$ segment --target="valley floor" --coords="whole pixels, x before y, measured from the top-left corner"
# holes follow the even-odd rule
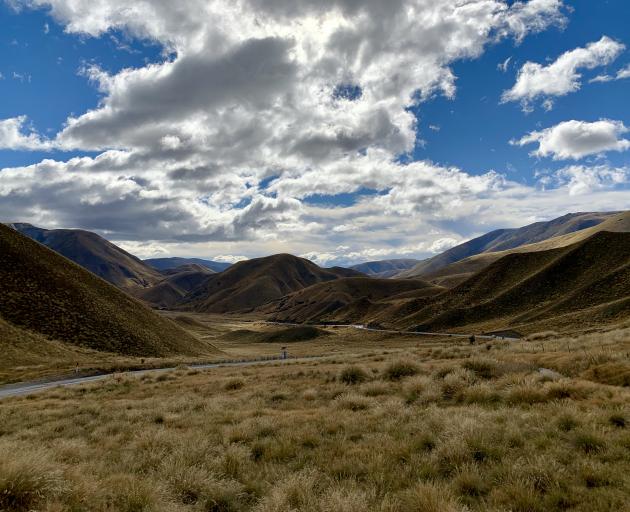
[[[0,510],[171,511],[411,511],[582,511],[627,510],[630,493],[630,329],[567,338],[548,333],[523,342],[489,342],[471,346],[464,340],[397,337],[339,329],[309,342],[260,343],[260,333],[271,329],[261,323],[197,317],[186,320],[198,335],[207,337],[225,353],[235,356],[273,354],[284,344],[293,355],[326,354],[322,359],[251,367],[198,370],[184,368],[136,377],[120,374],[95,383],[0,401]]]

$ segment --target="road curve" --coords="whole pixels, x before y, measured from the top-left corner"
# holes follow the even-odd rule
[[[135,376],[140,376],[151,373],[161,373],[176,370],[175,366],[163,368],[107,373],[83,377],[77,377],[58,380],[24,382],[16,383],[0,387],[0,400],[4,398],[29,395],[35,393],[60,387],[65,387],[94,382],[101,381],[115,374],[121,374]],[[308,356],[299,358],[291,357],[284,359],[279,357],[255,360],[244,360],[223,362],[194,365],[185,365],[190,369],[206,369],[235,366],[248,366],[272,363],[282,361],[299,361],[320,358],[326,356]]]

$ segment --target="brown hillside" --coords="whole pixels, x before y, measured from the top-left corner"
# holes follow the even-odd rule
[[[520,328],[527,331],[547,325],[573,329],[594,325],[619,322],[630,317],[630,233],[598,232],[587,239],[569,246],[545,251],[508,254],[450,291],[438,297],[434,302],[411,314],[395,320],[397,324],[424,330],[436,330],[476,325],[489,329],[506,328]],[[566,321],[566,316],[571,317],[571,322]]]
[[[399,280],[358,277],[341,279],[335,281],[317,284],[289,295],[261,309],[270,315],[270,319],[274,321],[297,323],[313,322],[318,323],[330,322],[349,323],[359,322],[373,317],[383,310],[395,304],[423,297],[431,297],[445,290],[419,280]]]
[[[208,276],[215,274],[212,270],[206,268],[199,265],[184,265],[184,266],[164,271],[168,275],[155,285],[149,288],[137,291],[134,295],[155,308],[169,309],[173,307],[178,303],[189,293],[194,289],[204,283]]]
[[[207,353],[212,349],[194,338],[170,321],[159,316],[143,305],[103,280],[42,245],[6,226],[0,224],[0,317],[9,325],[5,330],[31,331],[22,335],[30,343],[44,335],[47,339],[92,349],[128,355],[155,356]],[[14,333],[9,335],[9,339],[0,340],[1,346],[15,343]]]
[[[307,260],[286,254],[278,255],[239,262],[221,273],[207,277],[204,283],[191,292],[181,303],[181,308],[201,312],[225,313],[251,310],[296,291],[321,282],[332,281],[343,277],[363,275],[355,271],[340,268],[324,269]]]
[[[554,237],[538,243],[524,245],[513,249],[496,252],[489,252],[469,257],[443,267],[434,272],[426,273],[422,278],[436,284],[452,288],[463,282],[491,264],[509,254],[518,253],[544,251],[556,248],[565,247],[579,242],[588,238],[601,231],[616,232],[630,232],[630,212],[622,212],[610,216],[595,226],[560,236]]]
[[[434,257],[421,262],[411,269],[398,274],[396,278],[408,278],[419,277],[423,278],[449,276],[460,274],[464,280],[467,276],[457,267],[445,274],[441,273],[441,269],[476,255],[496,253],[503,251],[508,251],[526,245],[534,244],[560,236],[568,235],[598,226],[612,218],[618,216],[621,212],[574,213],[546,222],[539,222],[521,228],[496,230],[452,248]],[[600,230],[616,231],[617,230],[600,227]],[[493,262],[501,257],[490,256]],[[456,281],[462,282],[462,278]]]
[[[109,282],[127,291],[151,287],[164,277],[158,271],[134,256],[94,233],[82,230],[64,229],[47,230],[27,224],[16,223],[10,225],[14,229],[46,246],[76,263]]]

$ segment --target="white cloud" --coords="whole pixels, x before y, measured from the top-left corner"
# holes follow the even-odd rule
[[[512,89],[505,91],[502,97],[502,102],[520,101],[525,109],[531,108],[531,103],[539,98],[550,100],[554,97],[563,96],[576,91],[580,89],[582,76],[579,70],[584,69],[593,69],[610,64],[626,49],[624,45],[604,35],[599,41],[588,44],[585,48],[578,48],[563,54],[554,62],[546,66],[533,62],[528,62],[523,65],[518,74],[516,82]]]
[[[452,238],[442,238],[433,242],[429,248],[429,252],[436,254],[441,253],[461,243],[459,240]]]
[[[630,65],[627,65],[627,66],[618,71],[617,75],[616,76],[617,79],[626,79],[630,78]]]
[[[613,168],[603,165],[594,167],[576,166],[569,166],[558,171],[555,175],[557,182],[568,189],[570,195],[584,195],[595,191],[612,189],[620,185],[628,184],[630,181],[630,168]]]
[[[604,120],[589,122],[570,120],[541,131],[534,131],[519,140],[510,143],[521,146],[538,143],[538,147],[531,155],[542,157],[551,157],[555,160],[580,159],[590,155],[595,155],[611,151],[625,151],[630,149],[630,140],[621,137],[630,130],[620,121]]]
[[[617,80],[621,80],[630,78],[630,65],[628,65],[618,71],[615,75],[599,75],[590,80],[591,83],[603,83]]]
[[[27,122],[26,116],[20,116],[18,117],[0,120],[0,149],[21,150],[46,150],[51,149],[51,145],[50,141],[44,140],[36,133],[31,131],[25,133],[24,129]]]
[[[96,38],[112,30],[122,30],[128,38],[147,38],[165,47],[165,61],[112,74],[92,66],[84,73],[103,96],[99,106],[68,119],[63,130],[50,141],[24,129],[24,121],[6,125],[5,146],[20,149],[81,149],[97,152],[97,156],[45,162],[0,171],[0,217],[28,221],[46,226],[69,226],[95,230],[112,239],[142,251],[207,257],[215,254],[253,256],[278,252],[330,255],[329,263],[400,255],[427,256],[436,240],[457,240],[500,226],[512,226],[577,209],[623,207],[630,199],[612,192],[605,196],[598,191],[570,197],[564,183],[545,191],[519,184],[494,171],[478,175],[428,162],[401,163],[398,157],[417,145],[417,121],[408,108],[437,94],[456,95],[456,80],[451,68],[455,61],[480,57],[488,45],[507,37],[518,39],[563,21],[561,0],[504,1],[500,0],[330,0],[179,0],[126,1],[120,0],[23,0],[20,4],[48,8],[67,33]],[[311,198],[367,191],[352,204],[316,203]],[[334,96],[339,85],[357,86],[362,93],[353,99]]]
[[[511,56],[506,59],[506,60],[501,63],[499,63],[496,68],[504,73],[506,73],[509,67],[512,60],[512,58]]]

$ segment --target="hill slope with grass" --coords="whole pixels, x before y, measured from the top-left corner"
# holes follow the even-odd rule
[[[135,295],[142,300],[153,307],[163,309],[170,309],[180,302],[189,293],[204,282],[208,276],[216,273],[204,266],[193,264],[188,264],[176,268],[163,271],[166,275],[160,282],[149,288],[137,291]]]
[[[231,266],[230,263],[214,261],[196,258],[169,257],[171,258],[155,258],[143,260],[148,265],[160,271],[167,271],[186,265],[200,265],[214,272],[221,272]]]
[[[630,318],[630,233],[600,231],[586,239],[565,247],[542,251],[515,253],[506,255],[418,311],[391,319],[395,324],[420,330],[440,330],[457,328],[490,330],[508,328],[530,332],[547,328],[566,330],[579,330],[600,325],[617,323]]]
[[[392,277],[401,272],[412,268],[421,261],[414,259],[392,259],[390,260],[372,261],[351,266],[350,269],[355,270],[371,277],[384,278]]]
[[[453,287],[462,283],[467,279],[496,261],[509,254],[544,251],[568,246],[577,243],[603,231],[614,232],[630,232],[630,212],[623,212],[611,215],[601,222],[594,226],[551,238],[541,242],[521,246],[508,250],[484,253],[469,257],[443,267],[438,270],[424,274],[422,278],[435,284]]]
[[[572,213],[548,222],[539,222],[521,228],[496,230],[452,248],[436,256],[421,262],[412,268],[396,275],[397,278],[407,278],[420,277],[424,279],[435,274],[441,269],[447,266],[478,254],[505,251],[526,245],[541,242],[556,237],[566,235],[594,227],[620,214],[619,212]],[[453,275],[452,271],[449,275]]]
[[[209,353],[212,349],[187,333],[169,320],[163,318],[110,284],[62,256],[5,225],[0,225],[0,318],[4,323],[4,329],[14,333],[0,340],[0,347],[16,343],[16,332],[21,332],[26,344],[32,344],[43,337],[52,342],[61,343],[125,355],[156,356]]]
[[[10,227],[46,246],[83,267],[93,273],[120,288],[129,291],[151,287],[163,278],[159,271],[146,264],[139,259],[96,234],[88,231],[68,229],[59,229],[49,230],[22,223],[13,223]]]
[[[286,254],[280,254],[268,257],[249,260],[237,263],[222,273],[207,277],[204,283],[191,292],[180,304],[180,308],[200,312],[225,313],[249,311],[289,294],[317,283],[331,281],[350,276],[363,276],[354,270],[339,268],[323,269],[309,260]]]
[[[269,314],[272,321],[295,323],[324,323],[328,322],[351,323],[369,320],[393,305],[435,296],[445,290],[420,280],[399,280],[358,277],[356,278],[346,278],[324,283],[319,283],[296,292],[262,308],[261,311]]]

